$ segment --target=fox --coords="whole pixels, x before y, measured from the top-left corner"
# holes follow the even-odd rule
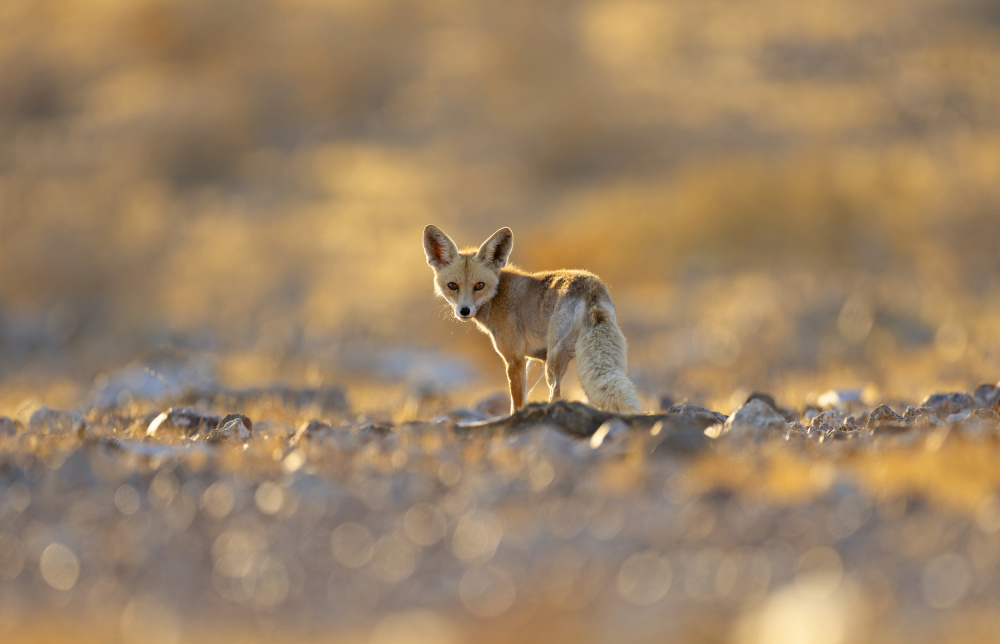
[[[549,403],[561,399],[561,383],[571,360],[576,359],[578,377],[590,404],[602,410],[619,413],[641,413],[641,407],[635,387],[627,375],[627,342],[617,323],[615,308],[607,287],[595,274],[581,270],[560,270],[530,273],[508,263],[513,247],[513,233],[509,227],[499,229],[477,248],[470,247],[460,251],[453,240],[434,225],[426,225],[423,234],[423,245],[427,262],[434,272],[434,291],[451,305],[458,321],[472,321],[491,338],[494,348],[505,363],[513,415],[527,403],[527,360],[544,361]]]

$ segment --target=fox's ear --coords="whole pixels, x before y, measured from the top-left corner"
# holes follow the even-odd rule
[[[430,266],[436,269],[446,266],[454,261],[458,255],[458,249],[454,242],[444,233],[439,229],[431,224],[425,227],[423,235],[423,246],[425,251],[427,262]]]
[[[513,237],[511,229],[505,227],[497,231],[486,241],[480,246],[477,253],[477,257],[483,260],[493,263],[499,268],[506,266],[512,250]]]

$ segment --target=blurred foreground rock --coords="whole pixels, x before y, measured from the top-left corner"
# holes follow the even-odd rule
[[[4,416],[0,418],[0,436],[15,436],[18,432],[18,424],[13,420]]]
[[[60,436],[81,436],[87,426],[87,421],[81,414],[69,411],[51,409],[43,406],[32,414],[28,423],[27,431],[36,434],[44,434]]]

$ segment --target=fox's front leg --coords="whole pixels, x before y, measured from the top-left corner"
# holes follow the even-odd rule
[[[505,357],[511,400],[511,412],[512,414],[524,406],[527,393],[526,388],[527,381],[526,376],[526,361],[522,358],[509,358]]]

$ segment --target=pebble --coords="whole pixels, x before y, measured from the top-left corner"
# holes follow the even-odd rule
[[[712,424],[725,423],[727,417],[723,414],[694,405],[682,404],[674,404],[667,409],[667,413],[680,415],[689,417],[695,420],[704,420]]]
[[[953,393],[937,393],[929,396],[921,403],[921,407],[929,409],[939,418],[946,418],[955,414],[966,412],[970,412],[977,407],[976,400],[972,395],[962,392],[955,392]]]
[[[28,431],[32,433],[65,436],[82,436],[87,424],[86,419],[79,413],[68,411],[51,409],[43,406],[31,415],[28,425]]]
[[[823,412],[813,417],[810,422],[810,426],[813,428],[822,428],[826,429],[833,428],[839,428],[844,424],[838,411],[832,408],[831,410]]]
[[[161,436],[165,434],[177,434],[185,438],[197,438],[210,432],[219,426],[219,417],[201,413],[187,407],[172,407],[157,416],[150,424],[145,435],[149,437]]]
[[[220,421],[219,426],[211,430],[206,439],[209,442],[236,442],[245,443],[249,441],[252,436],[253,427],[253,423],[247,416],[239,414],[229,414]]]
[[[983,384],[976,388],[973,394],[977,406],[981,408],[991,409],[1000,405],[1000,388],[992,384]]]
[[[904,420],[907,424],[925,427],[937,427],[945,424],[933,409],[924,406],[918,407],[909,406],[904,414]]]
[[[769,394],[761,392],[755,392],[750,394],[744,404],[747,404],[754,400],[760,400],[766,403],[775,411],[784,418],[785,422],[792,422],[796,420],[797,414],[791,410],[783,408],[778,405],[774,397]]]
[[[17,434],[18,430],[18,424],[8,417],[0,417],[0,436],[13,436]]]
[[[756,436],[762,436],[768,432],[777,432],[785,429],[787,424],[785,418],[781,415],[766,401],[759,398],[753,398],[745,405],[731,415],[725,422],[721,431],[721,435],[733,432],[740,434],[748,432]]]

